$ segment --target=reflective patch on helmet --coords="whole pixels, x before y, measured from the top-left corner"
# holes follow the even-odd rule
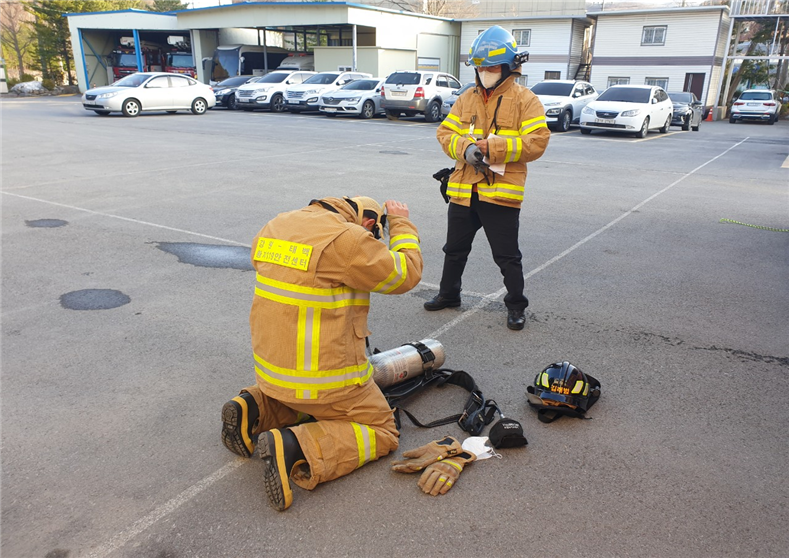
[[[582,395],[585,396],[587,396],[589,392],[590,385],[587,383],[585,385],[585,388]]]
[[[513,49],[517,48],[517,44],[513,39],[513,43],[512,41],[511,45],[513,48]]]
[[[541,376],[541,385],[546,388],[550,388],[549,380],[547,372],[543,372]]]
[[[491,57],[502,54],[506,53],[506,48],[498,48],[500,49],[490,50],[487,56]]]
[[[581,393],[582,390],[585,384],[586,383],[582,380],[577,380],[571,392],[572,394],[576,394]]]
[[[472,63],[473,61],[474,65],[479,66],[484,62],[484,58],[472,58]]]

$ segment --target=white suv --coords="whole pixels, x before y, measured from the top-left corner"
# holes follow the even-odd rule
[[[373,74],[356,72],[336,72],[320,72],[310,77],[301,84],[288,87],[285,91],[285,99],[287,103],[287,109],[292,112],[319,111],[319,100],[322,94],[337,89],[341,86],[358,79],[371,78]]]
[[[436,122],[442,119],[442,103],[451,96],[453,92],[460,89],[462,85],[454,76],[445,73],[428,71],[395,71],[386,78],[382,92],[382,105],[389,120],[397,120],[401,114],[412,116],[422,112],[427,122]]]
[[[753,120],[766,121],[771,125],[775,123],[778,117],[781,104],[777,96],[775,91],[762,89],[750,89],[742,92],[737,100],[733,103],[729,119],[729,123],[734,123],[740,120]]]
[[[256,109],[269,109],[273,112],[282,112],[287,109],[284,97],[285,88],[291,85],[300,84],[316,73],[311,71],[275,70],[256,80],[238,87],[235,101],[236,107],[246,111],[252,111]]]
[[[583,81],[565,80],[544,80],[529,88],[538,98],[544,107],[548,126],[559,132],[566,132],[572,123],[579,123],[582,110],[588,103],[597,99],[599,95],[591,84]]]

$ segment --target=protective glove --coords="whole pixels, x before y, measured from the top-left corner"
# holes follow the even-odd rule
[[[482,172],[490,166],[483,162],[484,155],[477,145],[473,144],[468,146],[464,153],[465,160],[470,165],[478,172]]]
[[[404,473],[412,473],[420,471],[431,464],[449,457],[459,454],[463,451],[461,443],[452,436],[447,436],[442,439],[433,441],[418,448],[404,452],[402,456],[408,459],[392,462],[392,471]]]
[[[447,493],[456,482],[465,465],[477,459],[474,454],[470,452],[463,452],[457,455],[432,464],[427,467],[419,480],[418,485],[425,493],[434,496]]]

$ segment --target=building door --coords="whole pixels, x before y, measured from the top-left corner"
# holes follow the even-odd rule
[[[687,92],[691,92],[695,94],[697,98],[702,99],[702,93],[703,93],[705,73],[686,73],[683,91]]]

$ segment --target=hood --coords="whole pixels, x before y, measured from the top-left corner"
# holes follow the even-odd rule
[[[300,91],[315,90],[320,91],[325,90],[330,88],[334,88],[337,86],[334,84],[306,84],[302,83],[304,84],[294,85],[287,88],[292,91]]]
[[[562,104],[567,102],[568,98],[563,96],[545,95],[536,95],[540,101],[544,106],[551,103],[560,103]]]
[[[90,89],[85,92],[86,95],[90,94],[91,95],[96,95],[104,93],[120,91],[127,91],[135,88],[131,87],[115,86],[117,87],[109,86],[99,87],[94,89]]]
[[[644,110],[649,108],[651,104],[645,103],[641,103],[617,101],[592,101],[586,106],[593,110],[619,112],[640,109]]]
[[[335,91],[327,92],[325,96],[329,96],[333,98],[345,98],[358,97],[363,96],[367,94],[374,94],[374,91],[352,90],[337,90]]]

